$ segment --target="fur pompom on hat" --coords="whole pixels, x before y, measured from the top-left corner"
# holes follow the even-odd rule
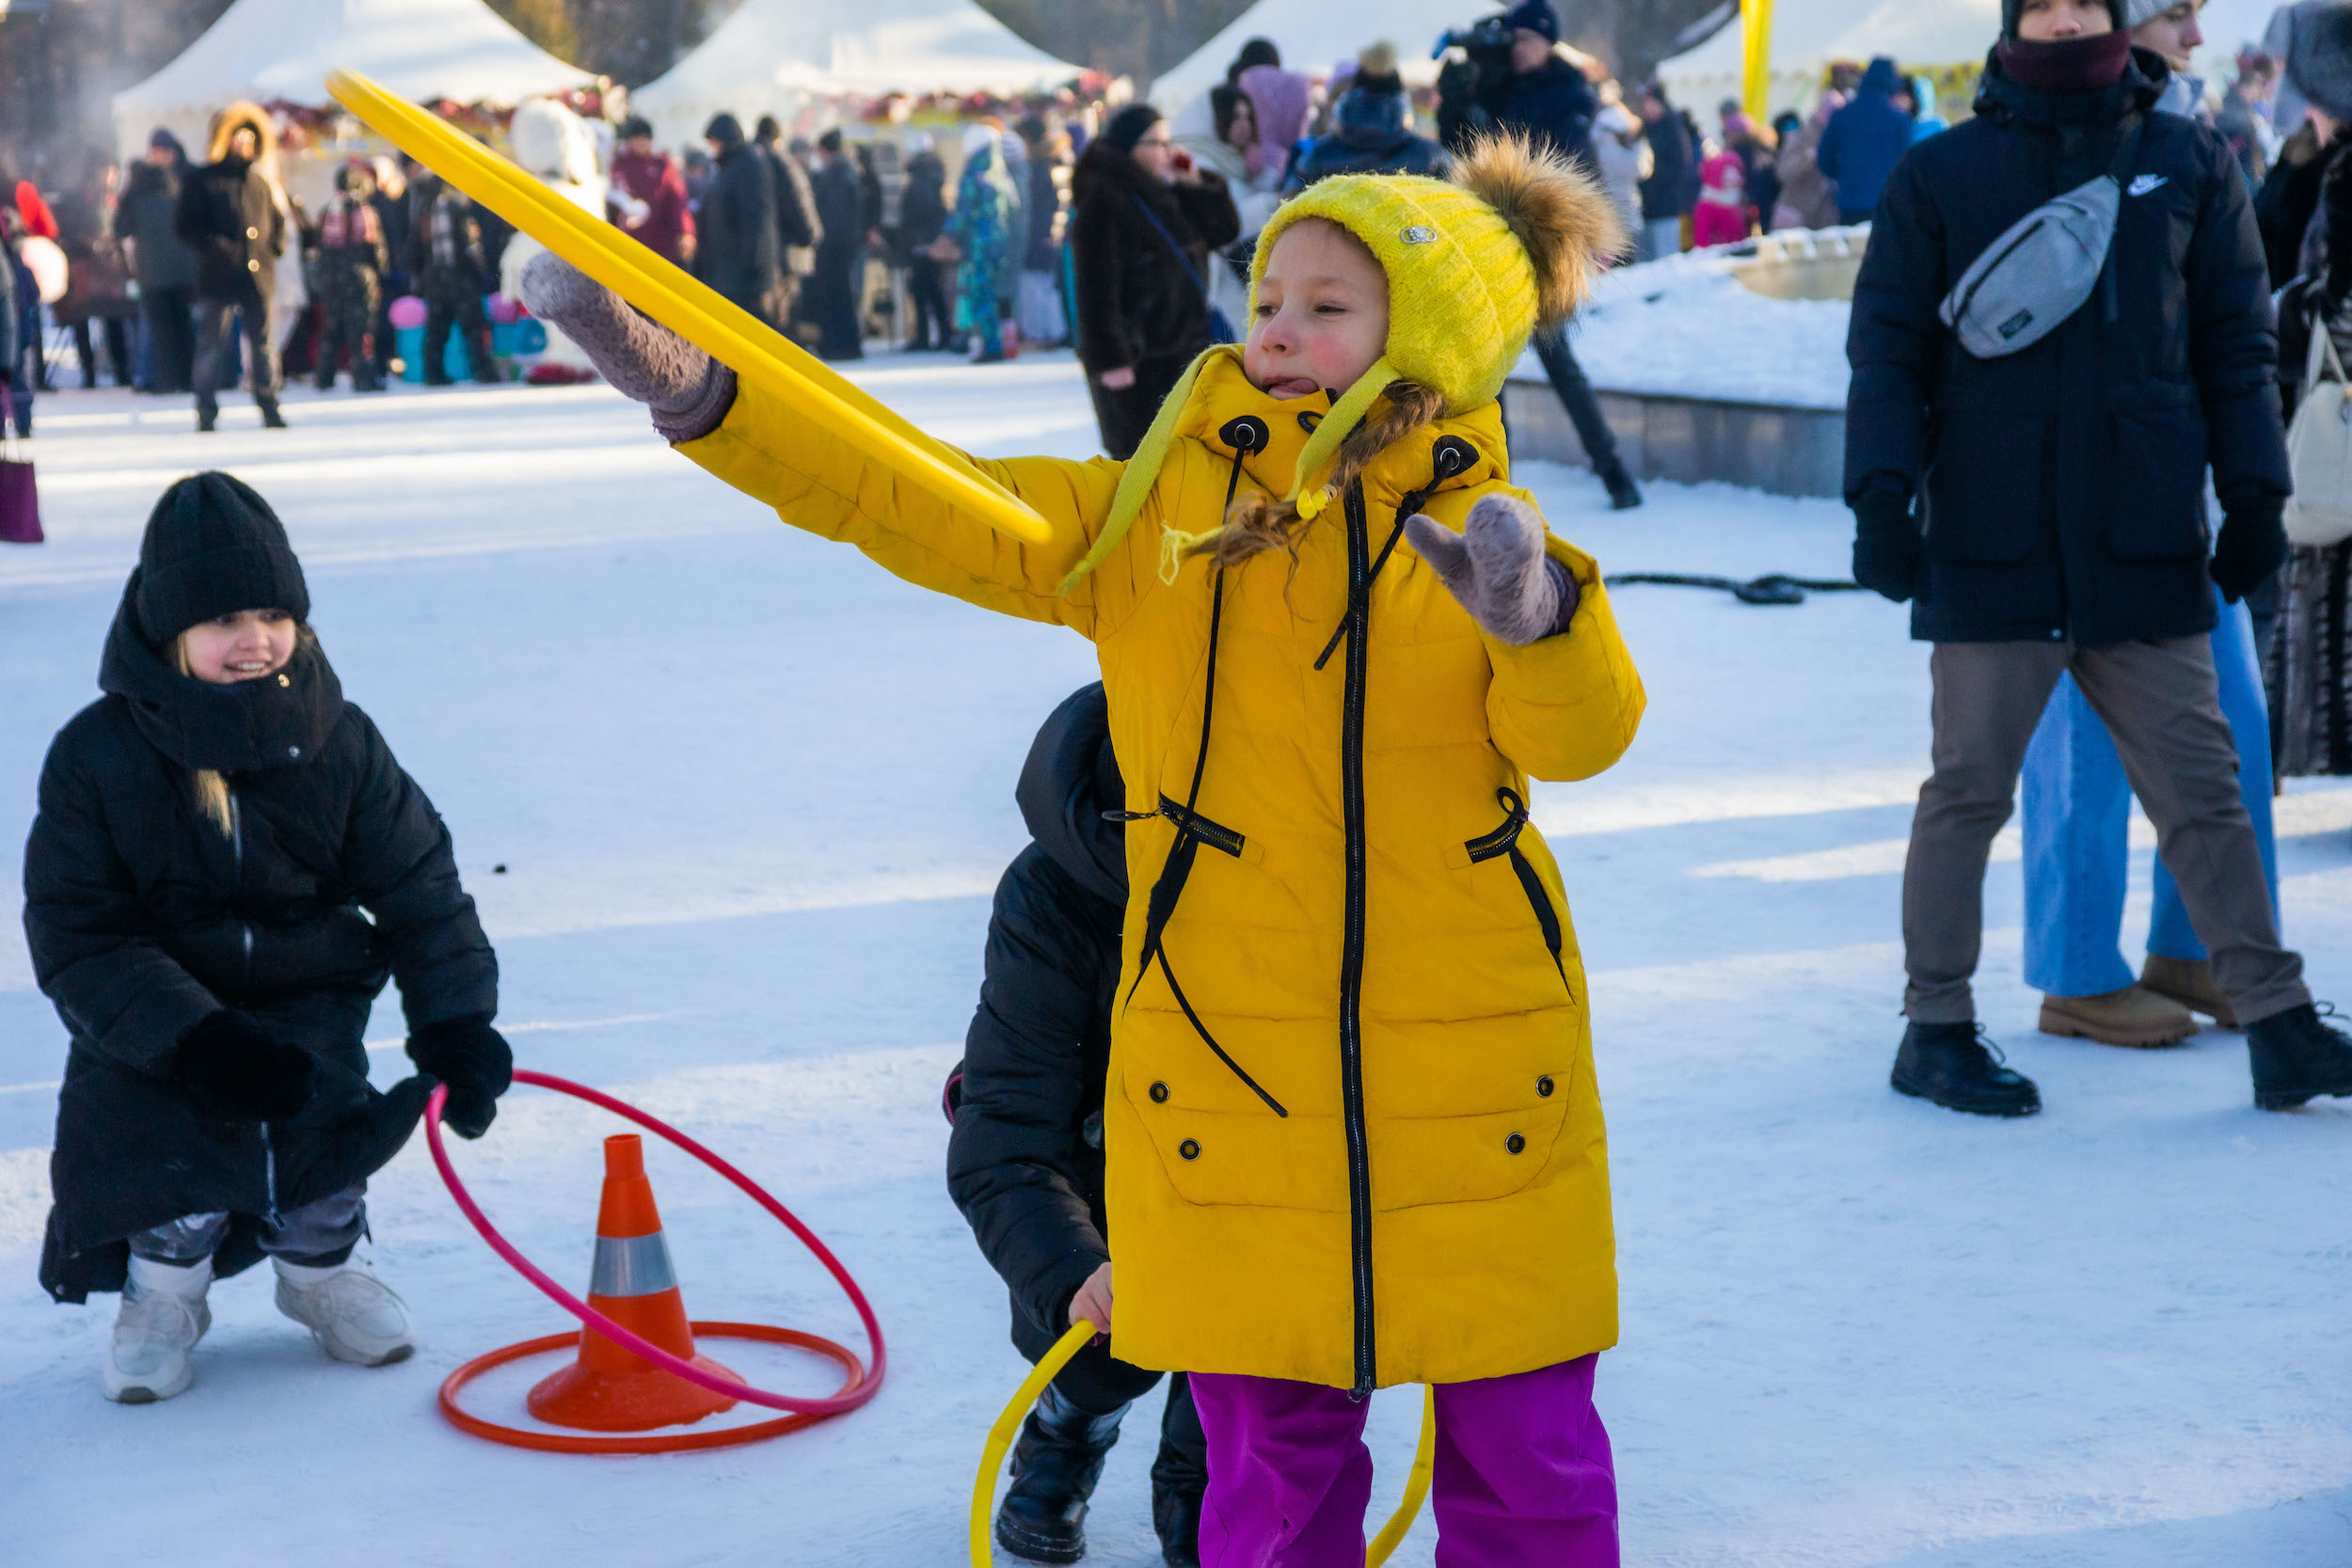
[[[1584,302],[1596,269],[1627,249],[1625,225],[1597,182],[1567,159],[1509,132],[1475,140],[1456,161],[1448,180],[1401,175],[1341,175],[1321,180],[1279,208],[1258,237],[1251,280],[1250,319],[1266,268],[1283,230],[1304,219],[1322,219],[1344,229],[1370,250],[1389,282],[1389,328],[1384,352],[1354,385],[1341,391],[1298,456],[1288,496],[1302,519],[1314,517],[1330,499],[1330,484],[1315,483],[1391,383],[1414,382],[1438,395],[1441,417],[1462,414],[1494,400],[1535,331],[1559,326]],[[1095,544],[1060,586],[1064,594],[1108,554],[1141,513],[1205,360],[1232,349],[1215,346],[1197,358],[1170,391],[1125,468]]]
[[[1282,231],[1301,219],[1319,218],[1344,228],[1372,252],[1388,278],[1390,328],[1384,355],[1357,385],[1344,392],[1302,456],[1297,477],[1302,487],[1391,381],[1411,380],[1438,391],[1449,415],[1464,412],[1494,400],[1534,332],[1559,326],[1582,304],[1598,265],[1624,253],[1628,237],[1615,208],[1591,176],[1547,146],[1539,150],[1515,133],[1479,137],[1457,158],[1447,180],[1394,175],[1340,175],[1318,182],[1279,209],[1260,236],[1251,282],[1253,319],[1257,288]]]

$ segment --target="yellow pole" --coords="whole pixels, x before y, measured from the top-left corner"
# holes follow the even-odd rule
[[[1773,0],[1741,0],[1743,38],[1742,105],[1750,117],[1761,124],[1768,116],[1771,74],[1771,43]]]
[[[967,1523],[971,1568],[990,1568],[993,1561],[991,1526],[995,1488],[1007,1452],[1016,1438],[1025,1416],[1056,1375],[1096,1336],[1094,1326],[1083,1321],[1074,1324],[1037,1363],[990,1431],[975,1482]],[[1425,1391],[1421,1433],[1403,1500],[1385,1526],[1367,1545],[1367,1568],[1380,1568],[1414,1523],[1430,1488],[1434,1465],[1436,1412],[1433,1387]]]
[[[930,436],[766,325],[626,234],[558,195],[513,164],[359,73],[337,69],[326,84],[338,102],[408,154],[652,318],[677,333],[794,411],[812,436],[855,447],[906,483],[1024,544],[1046,545],[1054,538],[1049,525],[1035,511],[959,451]]]

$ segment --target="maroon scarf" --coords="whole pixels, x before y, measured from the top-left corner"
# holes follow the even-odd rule
[[[2006,75],[2030,92],[2053,95],[2073,95],[2098,91],[2118,83],[2130,58],[2132,45],[2129,31],[2119,28],[2104,34],[2055,41],[2035,41],[2004,38],[1997,46],[1996,55]]]

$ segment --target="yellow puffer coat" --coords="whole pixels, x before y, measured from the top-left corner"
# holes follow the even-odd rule
[[[1101,567],[1056,595],[1108,512],[1120,464],[1033,459],[982,463],[1054,525],[1052,544],[1025,547],[904,488],[851,450],[818,443],[746,383],[722,428],[681,450],[796,526],[856,546],[898,577],[1003,612],[1071,626],[1097,643],[1128,808],[1131,901],[1104,1118],[1117,1354],[1142,1367],[1258,1374],[1347,1387],[1479,1379],[1545,1367],[1614,1343],[1616,1294],[1603,1126],[1594,1081],[1583,981],[1557,866],[1522,810],[1529,779],[1581,780],[1612,766],[1633,738],[1645,698],[1592,559],[1552,539],[1582,594],[1570,628],[1524,649],[1488,640],[1397,532],[1400,502],[1435,483],[1421,510],[1458,529],[1476,497],[1506,486],[1507,454],[1493,404],[1398,442],[1302,532],[1296,571],[1276,551],[1217,576],[1199,558],[1162,580],[1161,532],[1216,528],[1235,467],[1233,420],[1252,415],[1266,434],[1241,464],[1241,483],[1281,495],[1307,434],[1301,407],[1258,391],[1229,351],[1205,363],[1144,513]],[[1340,638],[1352,581],[1371,577],[1365,625]],[[1201,763],[1213,621],[1216,631],[1214,710]]]

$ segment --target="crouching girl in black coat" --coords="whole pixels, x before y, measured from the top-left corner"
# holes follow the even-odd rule
[[[948,1084],[950,1193],[1011,1295],[1013,1344],[1034,1363],[1081,1317],[1108,1330],[1102,1117],[1127,886],[1122,827],[1114,816],[1125,799],[1109,736],[1104,690],[1097,682],[1065,699],[1039,733],[1023,770],[1016,796],[1033,839],[999,881],[990,926],[983,989],[961,1062]],[[1114,1358],[1100,1340],[1083,1350],[1051,1384],[1025,1425],[1012,1454],[1013,1480],[996,1519],[996,1539],[1008,1550],[1034,1561],[1067,1564],[1082,1558],[1088,1502],[1128,1407],[1161,1376]],[[1197,1568],[1199,1519],[1205,1481],[1205,1441],[1182,1372],[1171,1379],[1152,1475],[1153,1516],[1167,1563]]]
[[[308,626],[308,589],[280,523],[259,495],[228,475],[208,472],[175,483],[157,503],[103,655],[100,699],[72,719],[52,742],[25,858],[25,925],[37,977],[72,1034],[52,1165],[53,1199],[41,1265],[42,1283],[58,1300],[80,1303],[91,1290],[124,1291],[102,1386],[108,1399],[145,1403],[181,1393],[191,1382],[190,1353],[208,1326],[207,1285],[270,1255],[278,1272],[277,1304],[337,1359],[373,1366],[404,1359],[414,1350],[405,1306],[350,1256],[365,1228],[364,1184],[404,1144],[436,1077],[451,1086],[445,1121],[467,1137],[485,1131],[510,1077],[511,1055],[495,1029],[496,961],[456,873],[449,833],[365,715],[343,700],[336,675]],[[388,976],[399,981],[418,1075],[382,1095],[368,1085],[363,1027]]]

